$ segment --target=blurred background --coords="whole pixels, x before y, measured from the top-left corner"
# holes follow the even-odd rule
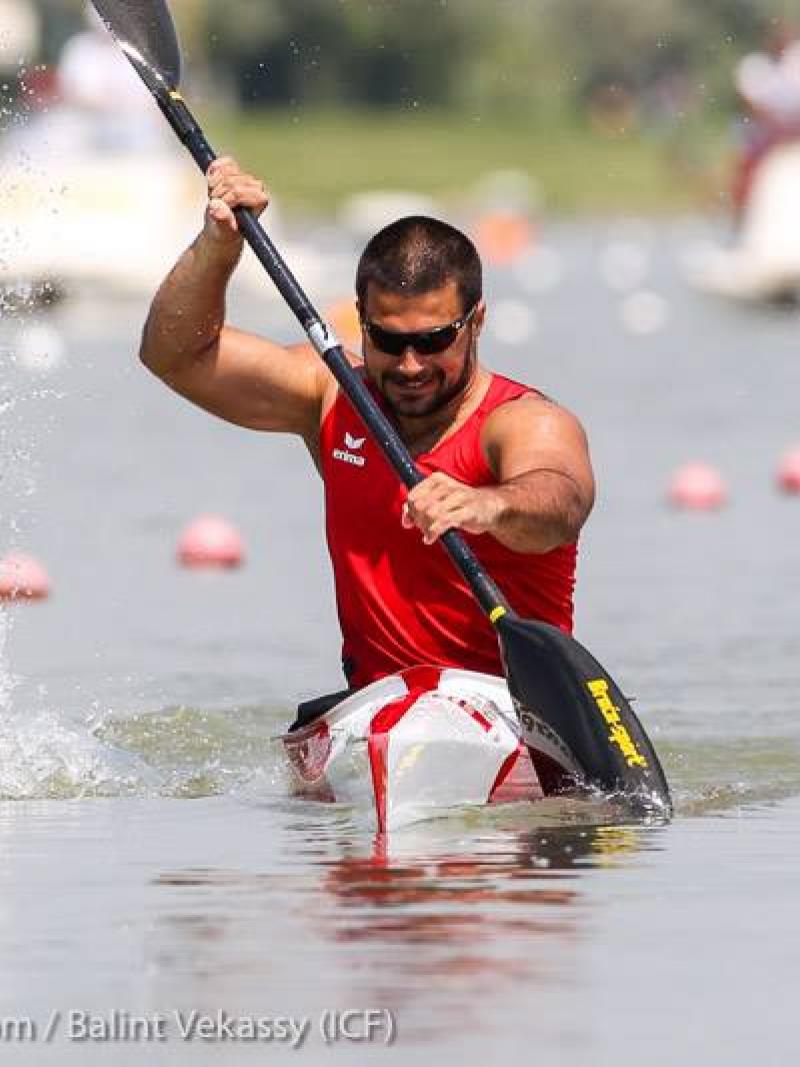
[[[172,6],[185,45],[187,86],[195,103],[213,117],[221,145],[248,157],[253,167],[270,174],[285,201],[330,208],[351,191],[389,184],[453,196],[486,170],[488,160],[498,167],[521,167],[537,179],[548,206],[556,210],[660,209],[726,206],[730,167],[740,142],[741,98],[734,83],[737,63],[750,53],[768,49],[789,25],[793,6],[784,0],[714,0],[701,6],[688,0],[653,0],[645,6],[630,0],[509,0],[489,7],[478,0],[377,0],[369,5],[321,0],[232,0],[220,5],[204,0],[175,0]],[[87,86],[76,85],[74,36],[86,29],[82,0],[1,0],[0,67],[3,79],[4,126],[60,102],[89,101]],[[83,65],[100,63],[97,52],[83,54]],[[327,160],[324,168],[310,166],[316,152]]]
[[[546,214],[711,214],[726,222],[721,234],[742,254],[733,257],[705,248],[687,268],[693,280],[716,291],[792,297],[800,270],[800,214],[794,206],[787,222],[785,192],[797,179],[797,158],[770,150],[795,144],[800,124],[800,53],[791,5],[783,0],[720,0],[699,6],[687,0],[655,0],[643,7],[632,0],[511,0],[489,7],[477,0],[338,3],[328,0],[211,3],[206,0],[176,0],[172,6],[185,50],[185,89],[221,152],[235,154],[270,184],[277,208],[289,217],[363,219],[364,230],[406,207],[429,208],[433,197],[445,211]],[[142,190],[158,186],[167,202],[164,247],[184,237],[198,204],[168,130],[82,0],[0,0],[0,280],[56,288],[81,279],[138,286],[152,283],[164,261],[155,250],[135,246],[147,208]],[[770,154],[774,163],[770,193],[748,219],[758,165]],[[126,266],[108,268],[113,239],[133,241]],[[379,191],[408,194],[406,200],[352,202],[350,198]]]
[[[800,58],[796,3],[754,0],[172,0],[185,52],[184,94],[215,145],[264,178],[274,194],[264,222],[311,297],[357,349],[352,277],[364,239],[388,219],[420,210],[450,219],[477,239],[484,261],[488,315],[480,350],[491,369],[536,385],[578,413],[588,430],[600,493],[581,543],[575,631],[631,696],[670,778],[679,817],[670,828],[561,826],[526,804],[501,821],[456,815],[432,824],[435,835],[375,846],[355,813],[289,800],[274,739],[292,718],[295,701],[341,687],[335,600],[322,532],[322,490],[299,440],[246,433],[182,402],[137,364],[138,339],[156,285],[201,225],[205,184],[120,53],[76,0],[0,0],[0,842],[0,1010],[5,1018],[72,1004],[144,1007],[251,1004],[287,1011],[344,1001],[402,1007],[401,1032],[435,1045],[440,1062],[487,1063],[524,1048],[565,1065],[696,1062],[784,1062],[792,1048],[796,959],[785,933],[797,919],[796,841],[800,787],[800,401]],[[247,253],[229,295],[234,324],[288,343],[300,330]],[[83,1042],[52,1049],[60,1064],[87,1062]],[[212,535],[192,555],[186,539],[210,513]],[[196,1063],[196,1050],[175,1048],[167,1062]],[[118,1064],[141,1062],[139,1049],[115,1049]],[[620,981],[625,983],[624,1043],[620,1041]]]

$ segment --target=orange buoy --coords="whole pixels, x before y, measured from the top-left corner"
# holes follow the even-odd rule
[[[183,566],[193,568],[233,568],[242,564],[244,556],[243,542],[237,529],[224,518],[214,515],[200,515],[185,528],[178,542],[177,554],[179,563]]]
[[[777,477],[779,488],[788,493],[800,493],[800,446],[792,449],[784,455],[778,468]]]
[[[474,227],[475,242],[481,255],[488,264],[499,266],[504,266],[519,258],[531,245],[534,237],[532,225],[526,217],[508,212],[500,212],[483,216]]]
[[[50,592],[50,580],[42,565],[31,556],[21,553],[12,553],[0,560],[0,601],[29,601],[46,599]]]
[[[675,507],[690,510],[714,510],[720,508],[727,500],[727,490],[719,471],[704,462],[691,462],[680,468],[673,476],[669,490],[669,501]]]

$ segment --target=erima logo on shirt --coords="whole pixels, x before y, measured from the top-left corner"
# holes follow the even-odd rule
[[[346,449],[333,449],[332,454],[334,458],[358,467],[363,467],[366,463],[366,458],[362,455],[353,454],[363,447],[366,437],[355,438],[345,431],[345,441]]]

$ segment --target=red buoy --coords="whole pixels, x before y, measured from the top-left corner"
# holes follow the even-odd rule
[[[710,465],[700,462],[692,462],[681,467],[673,476],[669,489],[669,501],[675,507],[691,510],[714,510],[724,505],[727,500],[727,489],[719,472]]]
[[[0,601],[29,601],[46,599],[50,592],[50,580],[42,565],[34,558],[23,553],[12,553],[0,560]]]
[[[237,529],[224,518],[214,515],[203,515],[198,517],[187,526],[180,537],[177,550],[178,560],[182,566],[194,568],[231,568],[239,566],[243,562],[244,554],[243,542]]]
[[[800,493],[800,447],[795,447],[785,454],[778,468],[777,477],[779,488],[788,493]]]

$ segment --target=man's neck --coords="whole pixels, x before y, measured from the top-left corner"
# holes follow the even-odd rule
[[[491,374],[478,364],[464,389],[458,394],[443,408],[426,416],[421,417],[393,416],[401,437],[414,456],[430,450],[461,427],[480,405],[486,395],[491,379]]]

